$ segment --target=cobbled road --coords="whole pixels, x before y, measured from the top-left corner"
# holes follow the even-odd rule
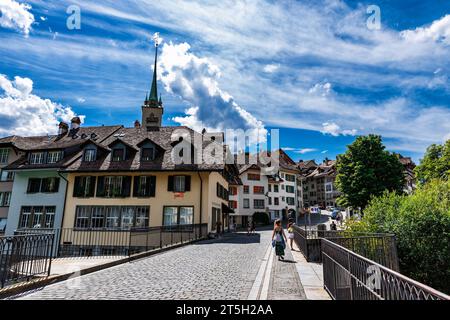
[[[205,300],[220,299],[247,299],[266,251],[270,243],[271,231],[259,231],[256,235],[248,236],[244,233],[228,235],[219,240],[208,240],[169,251],[136,261],[100,271],[49,286],[22,296],[17,299],[52,300],[71,299],[75,300],[140,299],[173,299],[188,300],[201,299]]]

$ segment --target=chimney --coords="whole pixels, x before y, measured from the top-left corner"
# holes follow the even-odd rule
[[[59,124],[58,135],[63,136],[61,135],[66,135],[69,129],[69,125],[68,124],[64,122],[60,122]]]
[[[141,126],[140,122],[137,120],[134,122],[134,127],[137,129],[139,129]]]
[[[73,119],[72,117],[71,124],[71,129],[75,130],[79,128],[81,124],[81,121],[79,117],[74,117]]]

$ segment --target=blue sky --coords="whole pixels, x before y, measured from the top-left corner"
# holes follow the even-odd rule
[[[164,40],[160,50],[159,85],[165,107],[164,124],[169,125],[185,124],[195,128],[206,127],[219,130],[228,128],[261,129],[279,128],[281,144],[295,160],[333,158],[340,153],[360,134],[376,133],[382,135],[389,150],[399,152],[418,161],[428,145],[450,139],[450,87],[448,77],[450,69],[450,2],[441,0],[427,1],[272,1],[266,0],[244,1],[117,1],[109,0],[87,1],[28,1],[0,0],[0,135],[54,132],[57,122],[77,114],[85,116],[85,125],[116,124],[132,125],[135,119],[140,119],[140,107],[150,86],[154,48],[150,38],[157,31]],[[67,7],[78,4],[81,15],[81,30],[69,30],[66,25]],[[367,9],[371,4],[380,7],[381,29],[374,30],[367,27]]]

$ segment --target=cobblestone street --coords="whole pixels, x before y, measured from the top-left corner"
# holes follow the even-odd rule
[[[270,245],[271,231],[261,231],[256,235],[248,236],[244,233],[228,235],[221,239],[204,241],[176,249],[131,263],[125,264],[45,287],[37,291],[23,295],[18,299],[170,299],[247,299],[254,283],[258,272]],[[299,281],[295,281],[293,285],[300,285],[299,291],[303,291]],[[275,271],[278,261],[273,261]],[[295,298],[301,298],[300,294]]]

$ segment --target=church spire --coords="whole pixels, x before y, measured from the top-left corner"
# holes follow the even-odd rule
[[[159,102],[158,101],[157,82],[157,64],[158,46],[159,46],[158,41],[155,41],[155,59],[154,66],[153,77],[150,95],[149,97],[149,101]]]

